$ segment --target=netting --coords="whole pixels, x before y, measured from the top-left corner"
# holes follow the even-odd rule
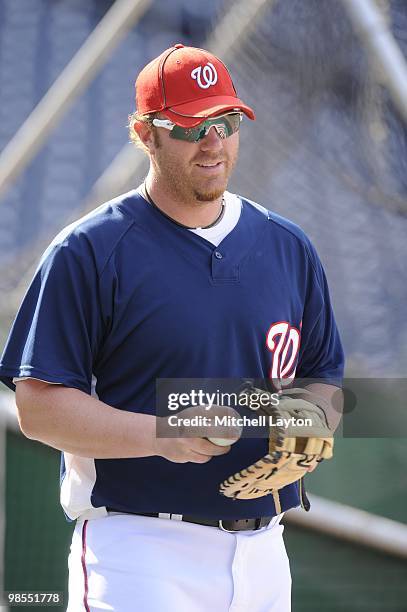
[[[242,126],[241,157],[231,188],[300,224],[315,242],[326,268],[351,371],[370,372],[380,375],[404,371],[407,359],[407,328],[405,318],[407,284],[401,280],[405,276],[407,216],[406,130],[385,88],[377,83],[375,70],[362,44],[355,34],[341,2],[333,0],[278,0],[270,3],[255,31],[234,48],[233,56],[227,58],[239,92],[256,110],[257,122]],[[407,48],[407,6],[402,1],[381,3],[391,30],[403,50]]]
[[[378,82],[376,69],[353,28],[341,2],[337,0],[271,0],[249,36],[242,35],[224,59],[230,67],[240,95],[256,108],[257,122],[243,124],[241,158],[230,188],[299,223],[314,241],[325,265],[352,374],[396,375],[406,370],[407,347],[405,263],[407,253],[406,130],[388,93]],[[0,236],[0,258],[4,272],[0,281],[3,292],[2,315],[9,322],[21,296],[21,287],[14,293],[26,270],[38,257],[40,252],[75,209],[81,215],[81,203],[95,181],[126,140],[124,124],[136,68],[147,59],[146,41],[160,46],[155,53],[178,38],[191,45],[191,26],[198,18],[186,21],[182,10],[166,30],[157,16],[166,13],[164,3],[155,1],[152,9],[153,19],[144,19],[115,53],[100,76],[69,112],[47,147],[7,196]],[[56,12],[54,22],[49,21],[43,1],[23,17],[27,31],[38,46],[37,60],[31,54],[23,62],[29,83],[43,89],[47,79],[35,80],[39,64],[48,70],[61,67],[78,44],[75,38],[58,36],[61,22]],[[380,2],[390,30],[403,51],[407,48],[407,6],[400,0]],[[80,12],[78,3],[66,1],[60,6],[72,22],[82,24],[83,35],[102,14],[87,3],[85,12]],[[26,0],[16,4],[5,3],[11,27],[22,14]],[[10,68],[4,63],[6,89],[0,95],[5,111],[14,90],[7,85]],[[217,3],[223,12],[236,10],[237,2]],[[44,41],[35,37],[40,23],[49,34]],[[4,51],[11,51],[13,40],[5,35],[2,40]],[[65,60],[59,61],[58,47],[64,50]],[[212,21],[215,29],[221,15]],[[134,185],[144,176],[134,176]]]

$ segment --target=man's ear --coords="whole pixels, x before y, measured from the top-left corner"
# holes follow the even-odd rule
[[[150,152],[155,148],[154,144],[154,140],[151,126],[147,123],[142,121],[138,121],[136,120],[133,124],[133,128],[144,145]]]

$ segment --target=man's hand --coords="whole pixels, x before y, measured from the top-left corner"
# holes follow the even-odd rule
[[[230,451],[231,446],[219,446],[203,438],[156,438],[156,454],[172,462],[181,463],[191,462],[196,463],[206,463],[215,456],[225,454]]]
[[[229,452],[232,444],[238,440],[241,434],[242,428],[232,424],[223,426],[216,425],[214,417],[227,417],[238,418],[239,414],[232,407],[220,406],[212,406],[209,411],[203,406],[195,406],[181,411],[175,415],[171,415],[176,424],[170,425],[167,417],[157,417],[157,435],[155,443],[155,454],[174,462],[181,463],[191,462],[196,463],[207,463],[212,457],[225,454]],[[230,445],[219,445],[212,442],[207,438],[220,439],[230,439]],[[165,437],[167,433],[169,437]]]

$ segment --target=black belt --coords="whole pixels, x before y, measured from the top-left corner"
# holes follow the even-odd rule
[[[230,532],[252,530],[258,530],[269,525],[273,517],[265,517],[242,519],[212,519],[193,516],[164,513],[147,513],[125,512],[108,507],[106,508],[108,512],[114,512],[126,514],[131,514],[141,516],[172,519],[206,526],[217,527],[224,531]]]

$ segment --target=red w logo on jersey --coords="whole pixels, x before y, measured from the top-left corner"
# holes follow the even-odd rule
[[[297,358],[300,346],[300,330],[285,321],[272,324],[268,332],[266,340],[266,345],[272,354],[272,364],[270,374],[270,379],[279,381],[281,385],[289,385],[295,376],[297,362]]]

